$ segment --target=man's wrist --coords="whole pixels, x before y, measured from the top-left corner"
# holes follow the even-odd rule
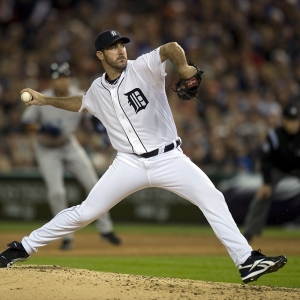
[[[177,68],[180,76],[184,79],[189,79],[193,77],[197,72],[197,69],[193,66],[191,66],[187,64],[184,65]]]

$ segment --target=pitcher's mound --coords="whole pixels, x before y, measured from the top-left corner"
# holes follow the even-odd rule
[[[56,266],[42,266],[28,265],[22,266],[16,265],[9,269],[0,269],[1,287],[1,300],[30,300],[37,299],[46,300],[61,299],[84,300],[100,299],[107,300],[158,300],[162,299],[179,300],[191,300],[195,299],[208,300],[225,300],[262,299],[266,300],[280,299],[299,300],[299,290],[284,288],[274,288],[237,284],[217,283],[192,280],[188,280],[131,275],[114,273],[108,273],[78,269],[73,269]]]

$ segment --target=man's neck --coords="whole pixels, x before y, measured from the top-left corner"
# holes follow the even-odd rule
[[[114,68],[108,65],[106,65],[105,64],[104,69],[106,73],[105,79],[109,81],[113,81],[120,77],[123,71],[126,67],[125,68],[121,70],[116,68]]]
[[[118,72],[114,71],[106,71],[106,74],[105,79],[109,81],[111,81],[115,80],[121,76],[122,72],[122,71],[120,72],[119,70]]]
[[[105,78],[106,82],[110,83],[108,84],[112,84],[112,85],[117,83],[121,75],[121,74],[117,77],[113,79],[110,79],[106,73]]]

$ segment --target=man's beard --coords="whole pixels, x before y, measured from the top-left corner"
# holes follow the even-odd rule
[[[124,59],[125,59],[125,63],[123,63],[117,62],[121,59],[119,57],[117,60],[113,61],[109,59],[109,58],[104,55],[106,62],[110,67],[115,69],[119,71],[123,71],[126,68],[127,64],[127,59],[124,57],[121,58]]]

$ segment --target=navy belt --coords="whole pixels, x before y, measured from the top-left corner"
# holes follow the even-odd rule
[[[138,155],[144,158],[149,158],[155,156],[159,154],[159,149],[157,149],[153,150],[153,151]],[[173,150],[175,148],[174,143],[172,143],[166,146],[165,147],[163,151],[163,153]],[[177,139],[176,142],[176,149],[179,145],[180,147],[181,142],[180,139]]]

